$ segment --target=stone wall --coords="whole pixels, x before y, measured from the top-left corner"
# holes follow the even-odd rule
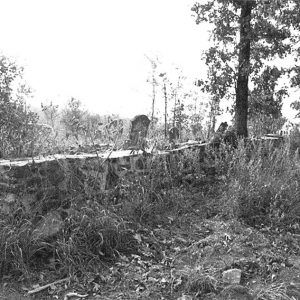
[[[116,151],[109,153],[105,153],[99,156],[94,154],[74,155],[58,155],[42,158],[26,159],[9,161],[5,160],[0,160],[0,213],[2,217],[16,216],[19,210],[23,216],[27,214],[34,229],[34,233],[38,236],[47,238],[56,234],[61,228],[66,217],[71,214],[70,209],[74,209],[75,206],[79,212],[82,205],[91,198],[98,198],[104,195],[103,191],[111,189],[116,185],[119,178],[126,175],[128,172],[141,173],[145,172],[147,164],[147,160],[151,158],[151,154],[142,152],[130,153],[130,151]]]
[[[104,191],[112,189],[117,183],[119,179],[131,173],[140,174],[145,174],[154,155],[158,155],[166,159],[169,157],[179,155],[188,150],[195,149],[199,150],[199,160],[203,159],[208,144],[203,144],[194,142],[179,145],[176,149],[162,151],[158,151],[154,154],[143,150],[133,152],[129,150],[107,152],[100,155],[94,154],[68,155],[57,155],[32,159],[32,158],[17,160],[0,160],[0,214],[9,215],[15,214],[17,209],[22,209],[22,212],[31,216],[36,215],[39,217],[35,225],[40,235],[51,235],[58,231],[63,221],[63,216],[68,215],[70,206],[70,194],[73,201],[85,203],[90,197],[98,199]],[[172,159],[168,161],[178,161]],[[40,216],[45,216],[41,220]]]

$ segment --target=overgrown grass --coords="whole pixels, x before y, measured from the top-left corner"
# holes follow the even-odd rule
[[[167,222],[169,216],[178,217],[183,214],[192,211],[194,205],[204,201],[205,196],[202,192],[203,189],[200,181],[204,179],[204,171],[200,169],[199,151],[192,152],[188,152],[177,155],[167,156],[155,156],[148,161],[148,169],[141,175],[131,174],[121,179],[112,196],[111,202],[113,202],[118,209],[118,213],[126,218],[144,225],[149,225],[156,226]]]
[[[289,300],[296,299],[293,297],[289,297],[287,293],[287,284],[281,283],[273,283],[258,290],[255,294],[255,299],[258,300]]]
[[[247,145],[241,144],[237,150],[229,154],[225,154],[221,165],[226,167],[223,173],[225,177],[224,186],[224,192],[219,203],[220,213],[225,216],[244,220],[248,225],[255,226],[270,226],[282,227],[297,230],[300,216],[300,179],[299,160],[298,155],[290,151],[290,144],[283,144],[278,147],[274,147],[271,143],[261,142],[251,146]]]
[[[207,149],[205,155],[199,150],[168,156],[155,156],[149,159],[147,168],[143,174],[129,174],[118,183],[114,190],[107,193],[95,193],[90,197],[83,191],[82,201],[78,202],[78,190],[76,195],[68,194],[70,204],[68,208],[55,208],[62,213],[63,226],[56,235],[46,239],[34,233],[38,220],[42,220],[41,211],[23,212],[21,205],[15,209],[15,213],[11,216],[3,215],[0,222],[0,250],[3,255],[0,258],[1,274],[20,273],[26,276],[39,267],[46,266],[63,274],[74,274],[79,271],[96,270],[103,263],[114,260],[120,254],[136,253],[139,245],[134,237],[135,233],[134,229],[140,226],[155,226],[169,223],[170,219],[175,220],[199,207],[209,217],[217,214],[225,218],[238,219],[249,225],[258,227],[269,226],[294,232],[299,232],[300,204],[300,184],[299,159],[297,153],[291,151],[291,144],[287,143],[277,147],[269,143],[248,143],[240,142],[237,150],[222,145],[218,150]],[[195,285],[212,286],[209,277],[202,276],[190,280],[190,289]],[[47,203],[47,196],[43,201]],[[130,228],[129,223],[135,225]]]
[[[27,277],[33,272],[44,268],[49,269],[58,273],[72,275],[79,271],[95,271],[101,267],[102,263],[113,261],[120,254],[136,253],[137,249],[137,244],[134,238],[131,230],[123,219],[110,212],[98,203],[93,201],[89,201],[86,205],[78,210],[70,208],[68,216],[64,219],[63,224],[58,232],[53,235],[49,235],[45,236],[43,232],[37,231],[37,224],[43,220],[43,216],[29,215],[20,210],[11,216],[3,215],[0,224],[0,250],[2,254],[0,258],[0,275],[21,275]]]
[[[31,222],[25,218],[16,218],[13,216],[2,215],[0,223],[0,249],[1,253],[0,262],[0,273],[1,275],[17,273],[28,275],[28,268],[30,261],[30,259],[34,253],[34,248],[31,237]]]
[[[91,270],[97,271],[102,262],[108,262],[113,260],[121,254],[135,253],[137,250],[137,243],[133,236],[131,231],[128,227],[123,219],[105,209],[97,202],[93,202],[68,216],[64,223],[64,228],[56,242],[56,260],[60,267],[64,266],[68,266],[69,272],[73,273],[82,270],[82,271]]]

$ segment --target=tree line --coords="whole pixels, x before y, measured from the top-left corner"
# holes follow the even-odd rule
[[[216,117],[222,113],[221,104],[230,99],[234,104],[229,110],[232,115],[237,135],[243,137],[262,134],[279,129],[285,121],[282,115],[282,105],[285,98],[289,96],[289,88],[298,87],[300,83],[299,46],[300,3],[295,0],[270,1],[266,0],[208,0],[193,5],[192,9],[196,24],[209,23],[211,30],[210,46],[204,54],[203,58],[207,67],[207,74],[195,82],[198,91],[185,85],[187,79],[178,68],[176,78],[172,78],[165,70],[161,70],[159,60],[147,57],[151,67],[151,73],[148,81],[151,86],[151,109],[149,113],[153,131],[160,131],[165,138],[170,127],[177,127],[183,137],[185,132],[187,137],[206,139],[215,131]],[[0,59],[0,156],[11,153],[15,156],[36,152],[37,144],[45,144],[44,139],[52,134],[51,129],[56,129],[58,122],[64,131],[67,140],[70,137],[78,141],[80,136],[85,142],[93,140],[101,135],[99,128],[118,116],[107,117],[89,113],[83,109],[80,99],[71,98],[65,108],[61,109],[52,102],[42,105],[40,114],[35,113],[29,109],[28,100],[31,96],[31,91],[23,79],[23,69],[10,59],[2,55]],[[158,119],[155,112],[159,96],[164,104],[161,113],[164,118]],[[300,110],[300,100],[291,104],[292,108]],[[43,119],[49,127],[38,126]],[[208,99],[203,101],[203,95],[208,95]],[[286,58],[293,63],[285,63]]]

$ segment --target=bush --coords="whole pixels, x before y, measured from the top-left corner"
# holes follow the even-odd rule
[[[2,55],[0,55],[0,122],[1,131],[0,132],[0,157],[14,157],[24,155],[24,153],[32,151],[31,137],[38,119],[37,115],[28,109],[25,99],[31,93],[30,89],[24,84],[23,77],[23,68],[19,67],[14,61]]]

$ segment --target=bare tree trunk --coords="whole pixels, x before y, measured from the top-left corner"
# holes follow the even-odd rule
[[[155,108],[156,92],[156,87],[157,83],[156,78],[156,72],[158,60],[156,57],[156,59],[152,59],[146,55],[145,56],[149,61],[151,65],[152,71],[152,103],[151,120],[151,127],[153,130],[154,126],[154,112]]]
[[[166,88],[166,84],[164,81],[164,90],[165,106],[165,138],[167,138],[167,93]]]
[[[152,100],[152,107],[151,122],[151,126],[153,130],[154,127],[154,110],[155,106],[156,90],[156,83],[154,74],[154,70],[153,69],[152,84],[152,93],[153,91]]]
[[[175,91],[174,98],[174,103],[173,118],[173,127],[177,126],[176,125],[176,121],[175,123],[176,117],[176,110],[177,96],[177,91]]]
[[[181,107],[181,101],[179,97],[178,104],[178,109],[179,107],[178,114],[178,122],[179,138],[181,142],[182,140],[182,119],[181,114],[182,116]]]
[[[219,112],[219,102],[218,102],[216,97],[213,97],[213,98],[210,103],[209,123],[208,129],[207,138],[209,138],[214,135],[215,132],[216,120],[217,113]]]
[[[216,114],[214,110],[212,117],[212,123],[211,130],[211,134],[212,136],[215,132],[216,122]]]
[[[240,27],[240,40],[239,49],[238,74],[236,90],[235,124],[238,136],[247,137],[248,135],[247,125],[248,109],[248,84],[250,69],[250,43],[251,17],[251,13],[253,5],[253,1],[245,1],[241,4]]]

